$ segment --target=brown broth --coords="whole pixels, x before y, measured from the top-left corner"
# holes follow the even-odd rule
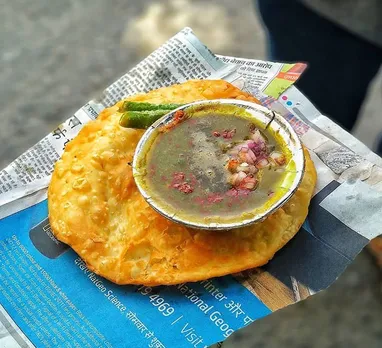
[[[250,137],[253,125],[249,119],[233,115],[210,113],[199,117],[192,117],[185,120],[168,132],[158,134],[147,152],[146,159],[147,173],[145,177],[145,184],[152,197],[158,199],[171,206],[174,213],[178,215],[187,214],[202,218],[221,216],[228,219],[244,213],[250,213],[265,204],[274,192],[282,190],[280,186],[285,174],[285,167],[278,166],[261,169],[258,174],[260,178],[259,184],[255,191],[233,189],[228,180],[230,173],[225,166],[230,157],[227,152],[230,147]],[[268,130],[260,130],[267,139],[267,144],[273,147],[276,151],[283,152],[283,147]],[[227,139],[222,136],[224,130],[235,130],[232,138]]]

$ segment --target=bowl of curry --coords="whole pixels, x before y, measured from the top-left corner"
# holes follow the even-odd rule
[[[300,184],[304,170],[304,153],[300,140],[288,122],[281,116],[258,104],[242,101],[225,99],[196,102],[179,107],[165,115],[149,127],[139,142],[135,152],[133,163],[133,174],[137,187],[150,206],[170,220],[195,228],[215,230],[228,230],[262,221],[270,214],[287,202]]]

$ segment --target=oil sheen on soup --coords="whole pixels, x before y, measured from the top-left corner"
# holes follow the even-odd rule
[[[283,194],[281,186],[290,156],[281,138],[265,129],[261,129],[248,117],[216,112],[207,112],[197,116],[189,115],[183,111],[178,111],[175,117],[175,123],[166,129],[160,129],[146,154],[146,174],[144,179],[145,185],[152,198],[160,201],[175,214],[179,216],[187,216],[193,220],[207,221],[211,217],[218,217],[223,222],[251,216],[277,193]]]

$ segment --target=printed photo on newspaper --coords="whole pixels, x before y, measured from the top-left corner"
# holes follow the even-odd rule
[[[0,347],[209,347],[223,341],[236,331],[277,310],[302,300],[330,286],[371,239],[378,235],[382,210],[382,176],[381,159],[319,112],[293,84],[305,70],[305,63],[288,64],[215,55],[196,37],[190,28],[185,28],[105,90],[101,96],[87,103],[65,122],[0,172]],[[136,186],[138,165],[134,167],[133,158],[136,147],[146,130],[154,132],[159,140],[151,146],[154,156],[147,149],[147,184],[156,192],[168,192],[167,201],[210,222],[219,211],[219,223],[237,223],[233,216],[245,216],[245,209],[254,195],[264,204],[255,208],[266,217],[262,222],[225,231],[196,229],[174,222],[175,214],[164,217],[152,208],[150,198],[146,201]],[[189,108],[190,102],[228,99],[246,107],[246,111],[268,120],[263,127],[235,109],[235,127],[229,127],[233,110],[224,108],[224,102],[214,109]],[[199,168],[194,178],[184,168]],[[269,203],[276,208],[268,212],[260,210]],[[229,181],[214,186],[219,175]],[[166,146],[166,155],[154,152],[162,146]],[[216,123],[216,112],[226,120]],[[164,115],[169,115],[167,124],[160,123]],[[288,197],[281,207],[280,197]],[[289,134],[289,140],[284,141],[283,134]],[[281,185],[271,184],[276,178]],[[305,162],[299,162],[300,154]]]

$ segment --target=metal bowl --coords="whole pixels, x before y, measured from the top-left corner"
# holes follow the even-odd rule
[[[218,100],[212,100],[195,102],[183,106],[165,115],[148,128],[139,142],[136,149],[133,162],[133,175],[138,188],[140,192],[151,207],[170,220],[193,228],[212,230],[227,230],[244,226],[263,221],[268,216],[281,207],[289,200],[298,187],[302,179],[305,167],[304,154],[302,145],[297,135],[289,123],[280,115],[260,105],[250,102],[231,99],[220,99]],[[271,204],[264,204],[264,209],[249,217],[243,217],[234,222],[227,222],[215,221],[211,218],[207,221],[196,221],[176,213],[160,200],[150,194],[144,184],[144,178],[146,173],[145,162],[145,157],[147,153],[147,149],[153,141],[157,134],[156,130],[172,121],[176,111],[183,110],[187,113],[187,109],[203,106],[206,111],[210,107],[216,106],[216,104],[226,104],[243,109],[249,114],[258,125],[278,133],[285,143],[291,154],[291,159],[289,163],[293,162],[293,170],[288,171],[287,179],[284,180],[282,186],[284,192],[276,201]]]

